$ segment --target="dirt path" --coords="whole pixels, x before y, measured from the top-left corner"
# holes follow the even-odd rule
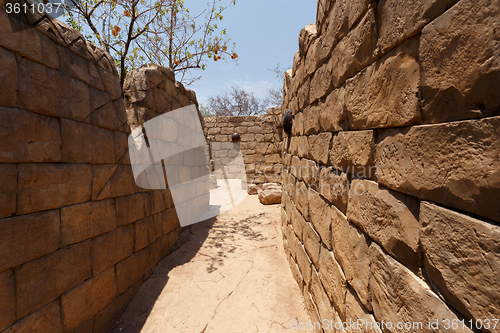
[[[189,241],[179,249],[162,260],[149,280],[143,284],[111,333],[152,333],[169,332],[210,333],[264,332],[296,332],[300,330],[290,330],[290,320],[309,321],[302,301],[302,297],[297,285],[293,278],[283,249],[280,222],[280,205],[262,206],[256,196],[248,196],[242,203],[232,210],[222,214],[217,218],[193,225],[189,237]]]

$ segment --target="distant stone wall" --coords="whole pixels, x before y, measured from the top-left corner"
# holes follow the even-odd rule
[[[372,1],[318,0],[317,23],[307,26],[299,34],[299,50],[294,56],[293,68],[285,74],[283,114],[288,109],[293,110],[294,118],[291,137],[285,136],[283,144],[283,185],[282,214],[284,246],[289,255],[291,269],[303,293],[311,318],[315,321],[325,319],[337,322],[355,321],[393,323],[392,329],[385,326],[384,332],[446,332],[444,319],[482,321],[482,332],[500,332],[500,326],[485,328],[485,320],[500,318],[500,263],[498,239],[500,232],[500,93],[500,2],[484,0],[410,1],[388,0]],[[398,322],[423,323],[423,330],[396,328]],[[429,321],[439,320],[440,330],[429,328]],[[363,327],[362,332],[381,332]],[[461,325],[457,331],[470,332]]]
[[[177,239],[180,228],[169,190],[146,191],[135,185],[129,160],[127,139],[130,129],[115,65],[109,55],[85,41],[81,35],[64,24],[46,19],[34,28],[7,16],[4,9],[0,9],[0,274],[0,331],[5,333],[24,332],[106,332],[123,311],[145,278],[149,276],[156,265],[172,248]],[[194,94],[175,84],[169,86],[167,101],[161,112],[189,103],[196,103]],[[133,127],[143,120],[129,114],[129,122]],[[167,75],[174,82],[170,71]]]
[[[219,160],[226,165],[230,159],[236,157],[230,155],[235,152],[233,143],[231,137],[234,132],[240,134],[241,141],[235,144],[241,150],[246,170],[234,170],[235,178],[242,174],[246,171],[248,183],[260,185],[267,182],[281,182],[282,167],[281,150],[282,143],[281,112],[281,108],[269,108],[267,114],[260,116],[205,117],[205,132],[209,141],[211,146],[212,158],[216,167]]]

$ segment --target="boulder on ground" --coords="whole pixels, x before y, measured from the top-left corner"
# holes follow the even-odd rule
[[[281,185],[273,183],[267,183],[262,186],[262,190],[258,190],[258,197],[261,203],[266,205],[271,204],[276,204],[281,203],[282,189]]]

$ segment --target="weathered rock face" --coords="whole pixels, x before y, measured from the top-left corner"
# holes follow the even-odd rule
[[[500,296],[498,233],[500,186],[500,75],[500,0],[416,0],[408,2],[395,0],[318,0],[316,26],[309,25],[299,34],[299,49],[293,57],[293,68],[285,73],[282,115],[291,108],[294,118],[291,133],[282,144],[283,172],[283,233],[292,268],[300,265],[302,274],[294,274],[307,302],[311,318],[368,324],[370,326],[337,328],[337,332],[470,332],[471,328],[461,324],[448,327],[445,320],[483,323],[483,332],[500,332],[500,325],[484,328],[484,318],[499,318]]]

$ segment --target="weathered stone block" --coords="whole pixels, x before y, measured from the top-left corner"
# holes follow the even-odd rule
[[[135,251],[138,251],[153,243],[156,240],[155,235],[156,235],[155,230],[155,224],[154,217],[150,216],[142,219],[138,221],[134,224],[135,228]]]
[[[0,272],[9,268],[18,266],[29,261],[43,256],[54,251],[59,247],[60,239],[60,213],[58,209],[50,211],[4,219],[0,221],[0,243],[2,243],[0,261]]]
[[[300,212],[298,210],[293,202],[290,202],[291,208],[291,224],[293,228],[293,230],[299,239],[302,241],[303,229],[303,227],[306,222],[304,218]]]
[[[109,304],[115,299],[117,292],[115,273],[114,266],[99,275],[81,284],[61,297],[62,314],[64,332],[72,332],[87,320],[95,315]]]
[[[298,107],[299,105],[300,110],[302,110],[307,106],[309,105],[309,101],[310,83],[310,79],[308,78],[297,91]]]
[[[25,214],[38,211],[51,209],[87,201],[90,200],[92,176],[89,165],[81,164],[19,164],[18,168],[19,172],[18,181],[18,214]]]
[[[18,86],[18,71],[16,59],[15,54],[3,48],[0,48],[0,104],[4,106],[11,106],[13,107],[17,106]]]
[[[369,130],[367,131],[343,131],[335,133],[333,136],[330,153],[330,162],[333,166],[346,172],[361,177],[373,177],[372,173],[374,142],[374,132]]]
[[[57,162],[61,160],[61,138],[59,124],[56,118],[39,115],[35,113],[14,108],[0,107],[0,161],[9,163],[24,162]]]
[[[0,164],[0,188],[2,189],[0,193],[0,218],[8,217],[15,214],[17,202],[16,203],[18,185],[17,182],[18,171],[17,170],[17,165],[13,164]]]
[[[113,132],[114,136],[114,140],[115,154],[114,152],[115,159],[115,163],[122,164],[131,165],[130,158],[128,147],[127,134],[123,132],[119,131],[115,131]]]
[[[473,332],[459,324],[459,329],[444,329],[443,321],[447,319],[451,322],[460,322],[456,316],[437,295],[432,292],[427,284],[390,256],[384,253],[378,245],[372,243],[370,248],[371,252],[371,270],[370,286],[374,315],[378,322],[382,321],[395,323],[399,322],[422,323],[422,325],[413,329],[424,331],[429,329],[428,324],[429,322],[438,320],[440,325],[437,332]],[[395,324],[388,332],[399,332]]]
[[[38,310],[32,314],[22,319],[15,324],[2,332],[5,333],[16,333],[33,332],[37,333],[46,332],[62,333],[62,329],[61,316],[59,302],[55,301],[44,307]]]
[[[500,282],[498,276],[500,269],[500,227],[438,206],[424,201],[421,205],[420,216],[422,225],[421,236],[422,249],[425,260],[426,271],[431,281],[450,304],[469,319],[498,318],[500,314]]]
[[[81,121],[89,122],[88,116],[91,114],[89,89],[86,84],[67,75],[21,57],[17,57],[19,69],[19,89],[18,106],[23,109],[51,116],[65,117]]]
[[[302,136],[297,138],[298,150],[298,156],[302,158],[309,158],[310,156],[310,147],[308,141],[308,137],[306,136]]]
[[[95,238],[92,241],[92,259],[93,275],[95,276],[124,259],[130,256],[134,251],[134,227],[129,225],[129,226],[120,227],[110,232]]]
[[[304,280],[304,283],[308,286],[312,285],[311,284],[311,275],[312,265],[313,265],[306,252],[303,245],[299,242],[296,242],[297,246],[296,254],[297,264],[298,267]]]
[[[306,220],[309,220],[309,207],[308,188],[306,184],[304,182],[298,181],[296,185],[296,191],[293,193],[292,197],[295,204],[298,209],[302,214]]]
[[[83,281],[91,277],[90,240],[68,247],[62,249],[36,260],[29,262],[16,271],[16,287],[17,309],[17,316],[22,317],[37,309],[45,304],[54,300],[67,291],[76,286]]]
[[[5,272],[0,273],[0,306],[2,310],[0,313],[0,330],[3,330],[15,322],[16,318],[16,300],[14,278],[14,274],[12,270],[4,271]]]
[[[361,302],[353,289],[349,288],[348,287],[347,291],[345,303],[346,303],[346,320],[351,320],[352,322],[361,323],[360,327],[352,328],[352,330],[349,326],[346,332],[349,333],[359,332],[360,328],[362,332],[375,333],[382,333],[379,327],[382,325],[377,326],[376,321],[373,315],[368,312],[363,306]]]
[[[336,88],[345,82],[345,80],[352,77],[367,65],[372,62],[372,54],[375,48],[376,40],[375,15],[372,7],[365,15],[357,26],[344,38],[338,43],[332,53],[332,58],[333,68],[332,77],[333,87]]]
[[[309,256],[317,269],[319,266],[319,258],[321,243],[321,239],[320,237],[309,222],[306,222],[303,226],[303,243],[306,250]]]
[[[78,242],[107,232],[116,228],[116,216],[114,203],[112,199],[108,200],[90,202],[61,208],[61,245],[64,246]]]
[[[322,324],[328,323],[335,318],[336,312],[334,306],[331,305],[329,298],[321,282],[316,270],[313,267],[311,277],[311,288],[312,293],[318,312],[320,319],[325,322]],[[325,325],[322,325],[325,333],[337,332],[334,326],[328,325],[328,329]]]
[[[348,220],[357,226],[380,245],[389,253],[414,272],[418,272],[420,260],[419,238],[420,226],[418,219],[419,209],[419,200],[384,188],[372,181],[356,179],[352,181],[349,196],[349,203],[347,211],[347,216]]]
[[[309,103],[311,104],[324,97],[328,94],[333,90],[333,85],[331,79],[334,65],[332,57],[330,60],[324,63],[320,68],[316,70],[311,79],[311,85],[309,95]]]
[[[332,252],[328,251],[326,247],[322,246],[321,248],[319,268],[319,276],[322,283],[330,300],[341,317],[343,319],[345,319],[345,301],[347,284],[346,282],[346,278],[339,264],[336,260]]]
[[[426,24],[442,14],[449,8],[455,4],[459,0],[434,0],[426,1],[422,0],[414,1],[410,4],[403,3],[396,0],[382,0],[378,6],[378,19],[381,24],[375,54],[378,55],[384,54],[402,41],[413,35],[417,34]]]
[[[369,286],[370,272],[370,256],[368,239],[362,232],[348,222],[347,219],[336,207],[332,206],[332,241],[336,258],[342,268],[346,278],[349,283],[357,293],[362,302],[367,309],[371,311],[371,299]]]
[[[347,129],[347,117],[345,107],[344,94],[345,96],[345,89],[343,85],[333,91],[325,98],[318,100],[319,120],[320,130],[326,132],[334,132]]]
[[[331,167],[321,167],[319,171],[319,184],[318,193],[335,206],[345,214],[347,209],[349,186],[348,180],[347,173],[337,170]]]
[[[62,46],[57,45],[57,50],[59,57],[59,62],[60,70],[64,73],[74,78],[84,82],[89,85],[97,89],[105,91],[105,88],[101,81],[101,78],[97,69],[93,62],[86,59],[78,55],[67,48]]]
[[[498,43],[500,36],[500,10],[498,2],[484,1],[463,1],[450,0],[441,2],[448,4],[458,3],[423,29],[420,41],[421,81],[422,110],[425,123],[433,123],[482,117],[500,114],[500,97],[496,88],[500,79],[500,47]]]
[[[120,262],[116,266],[116,273],[117,279],[118,295],[124,292],[136,282],[142,279],[142,278],[149,268],[149,249],[145,249],[135,253],[126,259]]]
[[[347,117],[349,121],[349,128],[353,130],[392,127],[402,127],[420,122],[419,99],[420,68],[417,61],[418,55],[418,39],[413,38],[399,46],[379,60],[346,82],[345,95],[345,101]]]
[[[330,251],[332,247],[331,236],[331,225],[332,221],[331,214],[331,210],[330,206],[324,199],[319,196],[318,192],[317,192],[311,188],[309,190],[309,199],[310,219],[313,226],[320,236],[322,241],[326,246]]]
[[[500,117],[493,117],[480,120],[473,120],[447,123],[438,125],[418,126],[403,130],[393,130],[381,131],[375,153],[377,172],[377,179],[380,184],[424,200],[429,200],[477,214],[500,222],[500,212],[497,199],[500,195],[500,189],[498,185],[500,153]],[[470,141],[473,136],[474,144]]]
[[[133,194],[141,191],[135,183],[131,167],[127,165],[92,165],[92,175],[93,179],[92,184],[92,200],[99,200],[124,196]]]
[[[328,132],[324,132],[326,133],[322,133],[315,135],[311,135],[308,137],[308,141],[310,149],[310,155],[313,160],[321,164],[326,165],[328,162],[330,148],[330,144],[332,136],[332,133]]]

